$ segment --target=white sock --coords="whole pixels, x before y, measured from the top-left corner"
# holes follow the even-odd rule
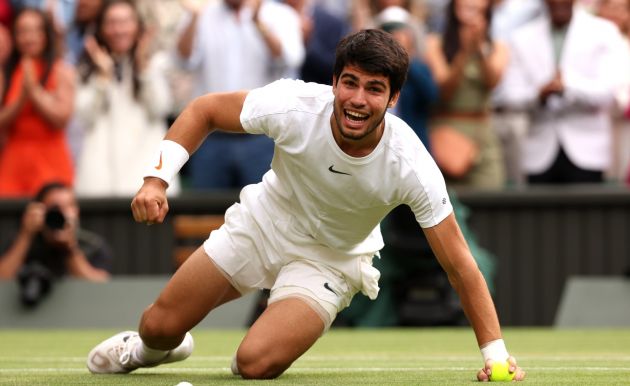
[[[161,350],[153,349],[147,346],[141,340],[140,343],[135,346],[131,353],[134,360],[143,365],[154,364],[165,358],[168,354],[169,350]]]

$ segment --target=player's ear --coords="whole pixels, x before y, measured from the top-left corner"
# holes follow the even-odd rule
[[[393,108],[396,104],[399,98],[400,94],[400,92],[396,92],[395,94],[391,96],[389,101],[388,104],[388,108]]]

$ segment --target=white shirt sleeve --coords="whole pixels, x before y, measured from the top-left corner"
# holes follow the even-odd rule
[[[300,120],[301,114],[293,114],[293,112],[301,112],[310,115],[322,113],[322,101],[329,97],[333,98],[330,86],[308,83],[299,80],[281,79],[262,87],[250,91],[247,96],[240,116],[242,126],[250,134],[264,134],[270,137],[278,144],[289,144],[302,139],[303,124]]]
[[[260,88],[251,90],[246,97],[240,117],[241,123],[244,129],[251,134],[263,134],[275,139],[278,137],[284,124],[283,119],[276,115],[286,111],[288,102],[292,96],[292,86],[297,82],[290,80],[282,79],[269,84]]]
[[[412,171],[405,180],[406,190],[403,197],[404,203],[408,205],[414,213],[418,224],[423,228],[435,226],[445,219],[453,210],[448,194],[444,178],[434,161],[426,149],[422,148],[415,159],[411,163],[410,167]]]

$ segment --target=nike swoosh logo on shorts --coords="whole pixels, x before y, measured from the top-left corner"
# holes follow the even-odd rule
[[[159,162],[157,166],[155,166],[156,171],[157,170],[161,170],[162,166],[162,152],[160,152]]]
[[[331,165],[328,169],[330,172],[338,174],[346,175],[350,176],[351,174],[344,172],[338,171],[334,169],[334,165]]]
[[[329,286],[328,282],[325,282],[324,284],[324,288],[328,290],[334,294],[338,296],[340,296]]]

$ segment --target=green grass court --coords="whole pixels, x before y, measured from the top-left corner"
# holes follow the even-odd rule
[[[333,329],[327,334],[280,378],[272,381],[245,381],[230,375],[229,364],[244,331],[193,330],[196,346],[192,356],[186,361],[151,369],[142,369],[129,375],[90,375],[85,366],[85,356],[94,345],[118,331],[110,330],[0,330],[0,385],[174,385],[185,380],[195,385],[464,385],[474,384],[476,371],[481,365],[481,357],[477,349],[472,330],[467,328],[426,328],[418,329],[355,330]],[[528,373],[525,385],[630,385],[630,329],[595,330],[509,329],[503,330],[509,348]]]

